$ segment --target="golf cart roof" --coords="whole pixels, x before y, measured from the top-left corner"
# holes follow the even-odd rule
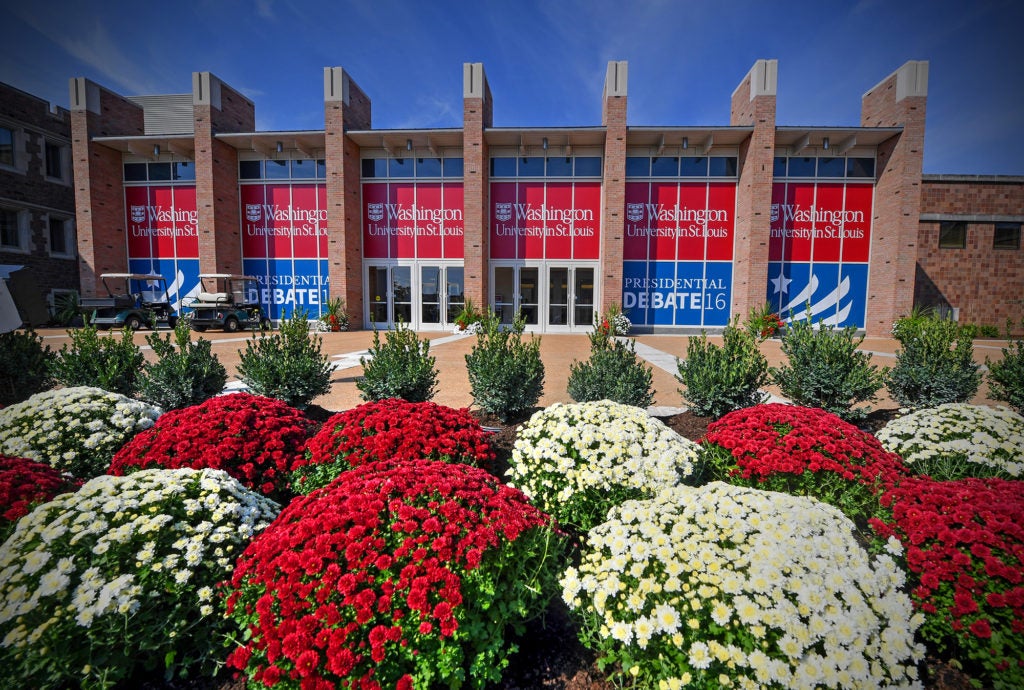
[[[100,276],[101,279],[113,278],[118,279],[151,280],[165,280],[163,276],[159,274],[118,273],[105,273]]]
[[[250,280],[255,281],[257,280],[256,276],[236,274],[214,273],[202,273],[198,276],[200,279],[205,278],[225,279],[244,280]]]

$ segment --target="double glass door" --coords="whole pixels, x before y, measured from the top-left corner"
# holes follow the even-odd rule
[[[527,326],[543,330],[577,330],[592,326],[594,317],[595,294],[594,281],[596,266],[562,265],[552,264],[543,266],[494,266],[492,276],[492,304],[502,323],[511,323],[517,311],[521,312]]]
[[[371,325],[378,328],[390,328],[400,321],[414,328],[441,328],[453,322],[464,306],[464,268],[460,266],[426,265],[385,265],[378,264],[367,266],[366,284],[367,290],[368,317]]]

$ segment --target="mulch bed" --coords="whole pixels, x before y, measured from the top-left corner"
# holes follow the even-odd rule
[[[520,647],[495,690],[531,690],[545,688],[571,690],[614,690],[616,686],[605,680],[605,673],[598,669],[595,655],[580,643],[575,626],[564,603],[557,596],[551,603],[545,615],[528,623],[525,632],[518,641]],[[117,690],[245,690],[244,680],[232,678],[232,673],[225,671],[215,678],[203,678],[169,682],[153,679],[135,678],[118,686]],[[497,457],[491,472],[502,478],[508,467],[519,426],[527,421],[535,410],[531,411],[506,424],[491,415],[473,412],[482,425],[496,429],[491,441]],[[974,690],[969,677],[945,661],[929,656],[923,667],[925,687],[931,690]],[[658,419],[683,436],[694,441],[700,440],[713,418],[684,413]],[[860,426],[868,431],[876,431],[897,414],[895,409],[874,410]],[[334,413],[317,406],[311,406],[305,410],[307,415],[321,424]]]

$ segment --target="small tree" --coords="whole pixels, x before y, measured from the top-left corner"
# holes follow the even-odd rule
[[[1006,402],[1019,413],[1024,415],[1024,337],[1019,337],[1014,341],[1011,335],[1011,322],[1007,320],[1006,330],[1007,348],[1002,348],[1003,360],[991,363],[986,356],[986,365],[989,369],[988,378],[991,396],[995,399]],[[1024,318],[1020,323],[1024,330]]]
[[[329,392],[331,374],[333,369],[328,357],[322,353],[322,338],[310,333],[308,319],[304,310],[298,309],[293,313],[292,317],[281,321],[278,333],[263,333],[257,338],[248,342],[244,353],[239,351],[241,359],[238,368],[239,378],[256,394],[279,399],[292,406],[301,409],[318,396]]]
[[[199,404],[222,391],[227,379],[226,369],[211,351],[211,342],[201,338],[193,343],[190,338],[190,328],[186,321],[180,319],[174,328],[174,343],[169,335],[163,336],[155,332],[145,338],[158,358],[157,362],[145,365],[140,386],[140,398],[166,410],[176,409]]]
[[[519,313],[510,328],[503,328],[494,312],[488,309],[481,321],[481,329],[477,334],[477,341],[470,353],[465,355],[473,400],[482,410],[498,416],[504,423],[515,418],[536,405],[543,391],[544,367],[539,354],[541,339],[532,337],[528,343],[521,338],[526,324]]]
[[[973,333],[950,320],[926,311],[915,311],[911,316],[898,320],[893,328],[894,335],[904,348],[896,352],[896,365],[889,374],[888,391],[901,406],[914,409],[954,402],[966,402],[977,392],[981,379],[980,366],[973,361]]]
[[[788,364],[769,370],[772,380],[797,405],[824,409],[848,421],[856,421],[864,418],[869,410],[854,407],[857,403],[876,400],[878,391],[884,387],[888,369],[880,369],[870,363],[871,354],[857,350],[865,336],[856,336],[856,327],[836,328],[819,321],[817,329],[813,326],[809,307],[805,319],[792,322],[782,337],[781,348],[788,358]]]
[[[99,338],[97,329],[90,324],[82,328],[68,331],[71,341],[70,345],[62,346],[53,363],[52,369],[54,378],[66,387],[91,386],[133,397],[138,390],[144,359],[141,349],[133,342],[133,332],[128,328],[122,329],[120,339],[111,334]]]
[[[437,359],[429,354],[430,340],[419,340],[415,332],[400,320],[395,330],[386,332],[384,345],[381,344],[378,330],[374,328],[372,345],[369,349],[370,357],[359,358],[365,375],[357,381],[357,387],[361,392],[360,397],[366,401],[376,401],[392,398],[400,398],[409,402],[425,402],[431,400],[436,392],[438,372],[435,365]]]
[[[54,381],[50,370],[55,356],[48,346],[44,345],[42,338],[30,328],[24,331],[13,331],[0,334],[0,406],[10,405],[27,399],[36,393],[49,389]]]
[[[590,335],[591,351],[589,360],[571,363],[567,391],[575,402],[587,402],[607,399],[622,404],[645,408],[652,404],[654,398],[651,367],[643,363],[636,355],[634,339],[615,339],[611,334],[614,330],[613,319],[604,318]]]
[[[677,379],[686,386],[679,391],[685,400],[689,402],[693,413],[700,416],[709,416],[717,419],[728,412],[764,402],[768,395],[758,390],[768,382],[768,362],[759,350],[754,335],[730,322],[723,331],[723,346],[719,347],[709,342],[705,333],[689,340],[686,360],[677,360],[678,375]]]

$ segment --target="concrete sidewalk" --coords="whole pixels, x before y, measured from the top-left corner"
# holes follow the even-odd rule
[[[335,368],[331,391],[312,402],[325,408],[340,411],[362,403],[355,383],[363,372],[359,359],[372,344],[372,330],[335,333],[321,333],[322,351],[330,356]],[[435,402],[455,407],[472,406],[465,358],[477,340],[474,336],[441,332],[420,332],[419,337],[431,340],[430,354],[435,357],[439,375]],[[678,391],[681,385],[676,379],[676,358],[685,358],[690,337],[681,335],[635,335],[638,355],[651,364],[656,406],[674,408],[687,405]],[[566,389],[571,364],[589,357],[589,338],[584,334],[544,334],[541,338],[541,356],[545,366],[545,383],[540,405],[544,406],[559,402],[571,402]],[[206,338],[213,343],[212,350],[229,371],[229,387],[240,386],[236,373],[240,351],[245,351],[246,341],[259,335],[250,333],[211,332],[193,335],[193,339]],[[874,364],[893,367],[899,343],[892,339],[873,338],[864,340],[861,349],[872,353]],[[1006,344],[1000,340],[977,340],[975,344],[975,360],[983,364],[986,356],[993,360],[1001,359],[1001,348]],[[41,329],[37,331],[51,349],[56,350],[71,340],[64,329]],[[786,362],[778,340],[767,340],[760,346],[770,365],[777,366]],[[147,359],[155,358],[145,341],[147,330],[134,333],[134,341],[141,346]],[[996,404],[988,395],[988,386],[984,381],[973,403]],[[883,391],[875,407],[897,407]],[[767,387],[769,394],[782,395],[776,387]],[[721,344],[721,337],[711,336],[711,341]]]

